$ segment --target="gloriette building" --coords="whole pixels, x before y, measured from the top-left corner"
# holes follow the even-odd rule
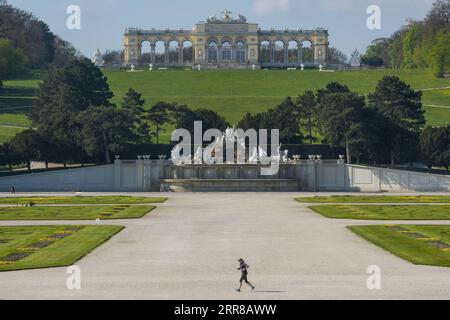
[[[124,37],[125,53],[125,65],[147,65],[151,64],[156,67],[195,66],[199,65],[203,68],[264,68],[277,67],[281,68],[316,65],[327,65],[328,31],[322,27],[311,30],[304,30],[300,28],[296,30],[274,30],[261,30],[256,23],[249,23],[245,17],[239,14],[237,18],[230,17],[231,11],[225,10],[221,19],[211,15],[207,20],[197,23],[192,30],[175,30],[167,29],[163,30],[131,28],[126,29]]]

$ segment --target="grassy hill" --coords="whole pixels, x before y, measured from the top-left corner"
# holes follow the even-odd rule
[[[340,71],[333,73],[313,71],[289,71],[281,70],[263,71],[222,70],[197,72],[180,70],[168,70],[164,71],[150,71],[132,73],[121,71],[104,71],[115,94],[114,102],[119,103],[127,90],[131,87],[142,93],[148,105],[160,101],[176,102],[187,105],[193,108],[206,107],[217,111],[232,123],[237,123],[246,112],[256,113],[277,105],[284,97],[290,96],[294,97],[309,89],[314,90],[321,88],[331,81],[337,81],[346,85],[361,94],[366,94],[373,91],[378,81],[385,75],[397,75],[416,89],[424,89],[423,98],[428,123],[434,125],[450,123],[450,79],[435,79],[429,70],[382,70]],[[25,127],[30,124],[26,117],[27,108],[31,103],[41,75],[33,72],[29,77],[5,82],[6,92],[0,98],[0,141],[7,139],[9,135],[13,134],[12,129],[21,130],[10,126]],[[169,129],[163,138],[168,139]]]

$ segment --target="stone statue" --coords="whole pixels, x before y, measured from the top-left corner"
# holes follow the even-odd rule
[[[218,21],[217,17],[214,15],[213,16],[209,16],[207,20],[208,23],[213,23]]]
[[[93,56],[92,63],[98,67],[103,67],[104,65],[104,61],[102,57],[102,55],[99,49],[97,49],[94,54]]]
[[[231,20],[230,15],[232,12],[227,9],[226,9],[222,12],[223,14],[223,21],[228,22]]]
[[[361,67],[361,55],[357,49],[355,49],[351,55],[350,62],[351,67]]]
[[[240,14],[238,16],[238,22],[242,23],[246,23],[247,21],[246,17]]]

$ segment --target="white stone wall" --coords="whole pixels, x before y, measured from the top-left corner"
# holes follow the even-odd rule
[[[17,192],[48,191],[99,191],[103,189],[106,191],[113,191],[114,185],[114,165],[108,165],[104,166],[100,166],[71,169],[46,172],[4,177],[0,178],[0,192],[8,192],[13,185]]]
[[[450,191],[450,176],[444,175],[431,174],[408,171],[379,168],[351,165],[346,165],[348,179],[347,188],[351,190],[360,191]]]
[[[114,165],[109,165],[62,170],[5,177],[0,177],[0,192],[8,192],[13,185],[18,192],[49,191],[112,191],[127,191],[131,192],[152,191],[159,191],[162,179],[188,178],[186,177],[177,177],[176,171],[170,166],[168,161],[160,160],[117,160]],[[289,167],[283,166],[283,179],[297,179],[300,191],[359,191],[363,192],[394,191],[450,191],[450,176],[371,167],[354,165],[345,165],[341,162],[335,161],[302,161]]]

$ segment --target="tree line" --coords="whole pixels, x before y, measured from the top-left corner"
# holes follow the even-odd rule
[[[118,106],[110,101],[114,96],[102,71],[87,59],[79,59],[66,66],[49,71],[40,85],[37,98],[29,115],[33,127],[18,134],[8,143],[3,144],[0,149],[0,162],[11,167],[17,163],[27,163],[29,169],[31,161],[56,162],[61,163],[90,161],[96,163],[111,163],[112,156],[120,153],[127,144],[139,144],[160,143],[160,135],[168,125],[186,129],[193,133],[194,121],[202,121],[204,130],[214,127],[223,131],[231,125],[218,113],[206,108],[192,109],[185,105],[160,101],[148,107],[140,92],[130,88]],[[425,128],[425,120],[420,91],[416,91],[395,76],[386,76],[380,80],[374,92],[366,97],[350,90],[347,86],[334,82],[315,92],[308,91],[294,99],[288,96],[277,106],[261,113],[244,115],[237,125],[241,129],[280,129],[280,141],[285,144],[322,142],[334,147],[345,147],[347,162],[358,161],[382,164],[413,161],[421,159],[433,164],[447,167],[450,162],[450,148],[449,127]]]
[[[59,67],[66,64],[71,61],[75,60],[79,55],[74,47],[68,42],[60,38],[52,32],[47,24],[28,12],[14,7],[10,5],[4,0],[0,0],[0,89],[1,87],[1,81],[17,75],[28,69],[40,69],[52,67]]]
[[[380,38],[373,41],[362,58],[362,63],[377,67],[382,66],[392,68],[431,68],[437,77],[443,77],[445,73],[449,71],[450,67],[450,0],[437,0],[424,20],[409,20],[406,25],[396,32],[389,38]]]
[[[102,71],[88,59],[78,59],[63,67],[49,70],[39,86],[37,97],[28,116],[32,122],[31,128],[17,134],[10,142],[3,145],[0,151],[1,162],[11,168],[14,164],[26,162],[29,169],[32,161],[36,161],[66,163],[70,162],[83,163],[87,160],[99,163],[111,163],[111,156],[120,152],[126,143],[151,143],[155,138],[157,145],[165,124],[172,124],[179,127],[192,128],[194,120],[202,120],[205,126],[224,130],[230,125],[222,116],[211,110],[205,109],[191,110],[187,106],[164,102],[158,102],[146,109],[145,102],[141,94],[130,88],[118,106],[110,102],[114,96]]]

